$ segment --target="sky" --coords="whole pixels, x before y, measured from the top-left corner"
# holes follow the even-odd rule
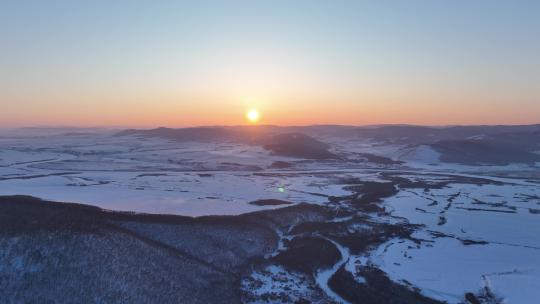
[[[437,125],[462,124],[519,124],[540,123],[540,1],[299,1],[136,1],[58,1],[0,0],[0,127],[41,126],[130,126],[135,127],[221,125],[245,125],[245,112],[254,108],[260,112],[260,123],[283,125],[333,124],[363,125],[370,124],[414,124]]]

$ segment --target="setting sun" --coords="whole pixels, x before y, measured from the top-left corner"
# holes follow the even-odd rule
[[[255,109],[251,109],[246,112],[246,117],[249,122],[254,123],[258,122],[260,118],[260,114],[258,110]]]

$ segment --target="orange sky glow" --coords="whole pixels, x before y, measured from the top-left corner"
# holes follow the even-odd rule
[[[261,112],[260,124],[291,125],[334,124],[349,125],[394,124],[448,125],[459,124],[540,124],[540,24],[536,4],[516,6],[508,2],[462,2],[454,4],[453,9],[430,2],[383,4],[355,1],[334,5],[327,1],[303,3],[278,2],[192,3],[175,2],[114,4],[107,2],[67,2],[57,6],[38,1],[23,5],[16,1],[0,9],[0,127],[47,126],[75,126],[172,127],[249,124],[244,113],[252,107]]]

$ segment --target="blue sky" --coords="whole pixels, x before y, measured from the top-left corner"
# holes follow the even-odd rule
[[[208,1],[0,1],[0,101],[4,108],[0,115],[1,125],[78,125],[124,124],[135,125],[163,125],[232,124],[245,107],[261,107],[268,123],[289,124],[332,123],[362,124],[367,123],[418,123],[422,124],[481,123],[525,123],[540,122],[540,1]]]

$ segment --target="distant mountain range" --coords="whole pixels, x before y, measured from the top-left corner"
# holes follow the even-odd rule
[[[275,154],[279,155],[311,159],[336,159],[340,157],[331,151],[331,146],[323,142],[335,138],[361,140],[363,139],[382,144],[414,147],[425,145],[430,147],[441,155],[441,161],[471,165],[504,165],[512,163],[521,163],[534,164],[540,161],[540,124],[535,125],[497,126],[458,126],[436,127],[405,125],[388,125],[363,127],[328,125],[304,126],[296,127],[256,126],[214,127],[135,129],[123,130],[115,135],[120,136],[131,136],[156,137],[179,141],[212,142],[221,142],[226,141],[260,145]]]

